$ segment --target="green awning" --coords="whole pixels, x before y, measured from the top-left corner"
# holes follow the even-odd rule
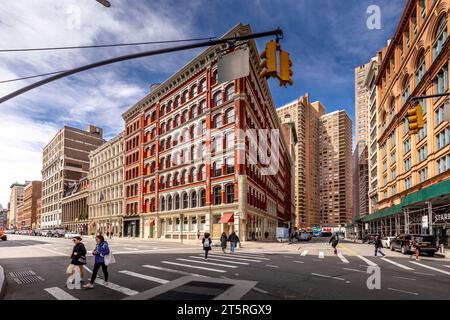
[[[382,218],[391,216],[399,213],[402,212],[402,206],[400,205],[395,205],[397,206],[392,206],[392,207],[377,211],[374,214],[368,215],[362,218],[362,221],[366,223],[374,220]]]

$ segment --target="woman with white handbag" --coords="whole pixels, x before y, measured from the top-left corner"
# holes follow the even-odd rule
[[[110,252],[109,247],[107,243],[102,235],[97,235],[95,239],[97,244],[96,243],[96,247],[92,253],[95,257],[95,261],[92,276],[90,282],[83,287],[87,289],[92,289],[97,276],[97,274],[101,266],[104,276],[104,284],[108,286],[108,279],[109,273],[108,275],[107,265],[111,263],[111,255],[109,258]]]

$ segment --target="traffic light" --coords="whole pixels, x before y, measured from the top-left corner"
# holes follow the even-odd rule
[[[418,133],[420,129],[424,128],[424,122],[423,117],[422,106],[421,105],[417,105],[412,109],[407,112],[409,125],[409,129],[411,133],[412,134],[416,134]]]
[[[293,74],[292,67],[292,62],[290,58],[289,53],[281,50],[280,53],[280,73],[279,78],[280,82],[280,86],[285,86],[288,84],[292,86],[294,82],[292,79]]]
[[[275,41],[271,41],[266,44],[266,50],[262,52],[263,53],[259,56],[264,60],[260,63],[260,68],[264,68],[263,69],[260,73],[260,77],[263,78],[277,77],[277,51],[278,45]]]
[[[106,7],[110,7],[111,5],[109,1],[105,0],[95,0],[100,3]]]

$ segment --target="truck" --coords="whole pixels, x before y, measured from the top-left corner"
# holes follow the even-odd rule
[[[7,237],[4,233],[2,228],[0,228],[0,240],[5,241],[7,241]]]

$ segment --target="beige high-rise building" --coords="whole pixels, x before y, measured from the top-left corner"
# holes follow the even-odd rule
[[[320,102],[310,102],[308,93],[294,101],[278,109],[277,113],[282,123],[294,122],[298,140],[295,149],[295,182],[294,186],[295,192],[295,204],[296,208],[295,212],[296,220],[295,227],[302,228],[320,226],[321,222],[319,195],[320,191],[319,160],[319,149],[320,117],[324,115],[325,109]]]
[[[319,138],[320,144],[319,148],[320,154],[320,211],[322,218],[322,224],[327,226],[336,227],[340,226],[344,227],[347,223],[351,223],[352,217],[352,122],[346,111],[340,110],[325,115],[321,117],[321,129]]]
[[[55,136],[43,150],[42,189],[42,200],[41,223],[42,228],[56,227],[61,226],[62,214],[61,202],[64,194],[68,187],[88,175],[89,169],[89,152],[95,149],[104,143],[103,136],[103,130],[94,126],[89,126],[87,131],[75,128],[64,126]]]
[[[99,232],[105,234],[111,230],[114,235],[123,234],[123,220],[124,198],[123,189],[124,181],[123,177],[124,165],[124,134],[123,132],[89,154],[90,165],[90,170],[89,174],[90,188],[88,203],[89,210],[90,232],[95,233]]]
[[[369,110],[367,101],[369,97],[368,98],[367,90],[365,85],[365,81],[369,70],[370,63],[368,63],[363,65],[356,68],[354,72],[355,78],[355,110],[356,144],[361,141],[368,143],[368,138],[369,134],[368,130]]]
[[[18,207],[22,205],[23,205],[24,199],[24,189],[27,184],[28,184],[28,180],[25,184],[14,183],[10,186],[11,190],[10,199],[10,209],[8,217],[9,225],[10,228],[17,228],[18,226]]]

